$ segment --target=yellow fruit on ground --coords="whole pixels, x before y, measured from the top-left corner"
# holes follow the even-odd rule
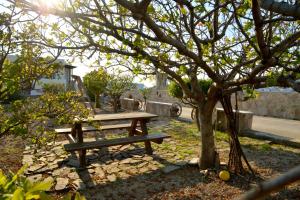
[[[230,173],[228,171],[224,170],[222,170],[221,172],[220,170],[219,177],[220,179],[224,181],[228,181],[230,178]]]

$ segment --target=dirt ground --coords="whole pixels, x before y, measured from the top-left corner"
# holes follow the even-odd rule
[[[156,170],[143,173],[138,173],[127,178],[95,185],[93,188],[88,188],[79,192],[89,199],[173,199],[233,199],[239,196],[258,184],[260,182],[279,175],[300,164],[300,149],[273,144],[268,141],[263,141],[242,137],[240,139],[244,151],[249,161],[255,172],[255,177],[249,174],[245,175],[231,175],[231,180],[224,182],[218,178],[218,170],[210,170],[208,174],[202,174],[196,166],[185,165],[176,170],[169,173],[162,173],[161,169]],[[150,132],[162,132],[171,135],[172,138],[159,145],[153,144],[155,159],[160,162],[162,168],[179,160],[185,161],[198,156],[200,137],[196,127],[194,124],[161,118],[150,124]],[[17,138],[8,137],[1,141],[0,152],[0,168],[7,172],[9,169],[15,172],[21,165],[22,152],[24,148],[24,140]],[[300,182],[298,182],[285,188],[285,189],[271,195],[268,199],[300,199]],[[224,133],[217,132],[215,136],[221,162],[227,162],[229,150],[228,140],[228,136]],[[59,198],[61,195],[74,190],[71,188],[61,193],[51,193],[54,197]],[[139,144],[139,148],[143,148],[143,144]]]

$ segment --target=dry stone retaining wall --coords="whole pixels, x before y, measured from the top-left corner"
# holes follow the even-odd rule
[[[247,101],[240,101],[239,104],[239,109],[242,110],[247,110],[252,111],[255,115],[275,117],[289,119],[295,119],[300,120],[300,94],[296,92],[286,93],[288,92],[260,92],[258,97],[255,99],[251,99]]]
[[[274,117],[289,119],[293,119],[300,120],[300,94],[296,92],[260,92],[258,97],[256,99],[252,99],[245,101],[239,101],[239,110],[245,110],[253,112],[255,116],[256,115]],[[167,102],[169,103],[180,102],[178,99],[174,98],[169,95],[167,90],[157,90],[153,88],[150,95],[149,100],[152,101]],[[131,90],[124,94],[124,97],[126,97],[130,94],[135,98],[142,99],[141,93],[139,94],[138,90]],[[219,103],[216,107],[222,107]]]

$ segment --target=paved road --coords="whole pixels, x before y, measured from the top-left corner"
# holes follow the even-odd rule
[[[300,140],[300,121],[298,120],[290,120],[277,118],[267,117],[258,116],[254,116],[253,118],[252,129],[256,131],[264,132],[269,133],[276,135],[290,138]],[[190,108],[184,107],[182,113],[180,117],[190,120],[191,120],[191,118],[190,114],[192,109]]]
[[[290,138],[294,138],[295,139],[300,140],[300,121],[296,120],[291,120],[276,118],[258,116],[254,116],[253,120],[252,129],[258,131],[269,133]]]

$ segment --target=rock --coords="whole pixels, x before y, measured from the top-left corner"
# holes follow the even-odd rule
[[[134,160],[131,158],[127,158],[125,159],[121,161],[120,160],[120,164],[128,164],[132,161],[130,160]]]
[[[118,172],[118,177],[125,179],[130,177],[130,175],[124,172],[120,172],[119,174]]]
[[[44,162],[48,159],[46,157],[42,157],[37,160]]]
[[[117,167],[111,167],[113,168],[109,168],[105,171],[107,171],[107,173],[111,174],[116,173],[122,170]]]
[[[51,170],[51,171],[58,168],[59,167],[58,164],[52,164],[47,167]]]
[[[141,162],[143,160],[132,159],[130,162],[130,164],[133,164]]]
[[[28,151],[26,150],[31,150],[31,147],[29,146],[25,146],[25,150]]]
[[[98,163],[92,163],[91,166],[97,168],[102,166],[102,164]]]
[[[95,173],[95,170],[90,168],[89,170],[88,168],[88,173],[91,174]]]
[[[52,175],[55,176],[61,176],[59,177],[67,176],[71,171],[71,169],[66,167],[62,167],[64,168],[57,169],[53,171]]]
[[[47,164],[42,163],[44,164],[35,164],[31,166],[26,170],[29,172],[35,172],[45,166]]]
[[[154,171],[158,169],[159,169],[159,167],[155,165],[151,164],[149,164],[148,167],[149,169]]]
[[[124,146],[120,146],[122,147],[118,150],[123,151],[129,148],[131,146],[129,145],[122,145]]]
[[[77,172],[72,172],[68,174],[68,178],[73,179],[71,180],[79,179],[79,176]]]
[[[70,181],[66,178],[57,178],[56,180],[57,182],[55,186],[55,190],[59,191],[62,190],[66,189],[67,186],[69,182]]]
[[[187,163],[190,165],[194,166],[198,166],[199,160],[199,158],[193,158]]]
[[[176,156],[174,153],[166,153],[165,156],[169,157],[173,157],[172,158]]]
[[[61,155],[65,154],[65,151],[61,148],[63,147],[55,147],[58,148],[54,150],[54,153],[57,155]]]
[[[116,181],[117,177],[113,174],[109,175],[108,174],[107,179],[111,182],[112,182]]]
[[[32,182],[37,182],[41,181],[42,177],[42,174],[36,174],[38,175],[29,176],[28,179]]]
[[[143,160],[148,161],[152,161],[153,159],[153,158],[149,156],[145,156],[144,158],[143,156]]]
[[[200,170],[200,173],[204,175],[205,176],[207,176],[209,174],[209,170],[205,169],[207,170]]]
[[[27,164],[28,165],[32,165],[33,163],[33,155],[23,155],[22,165],[23,163],[23,165]]]
[[[149,172],[149,169],[147,168],[140,168],[139,171],[141,173]]]
[[[52,157],[48,157],[47,160],[48,162],[52,162],[55,161],[56,157],[54,156],[50,156]]]
[[[79,161],[74,159],[70,159],[67,163],[67,165],[77,168],[81,167],[80,166],[80,165]]]
[[[39,169],[34,172],[37,173],[44,173],[52,170],[47,166],[44,167]]]
[[[81,181],[83,180],[77,179],[74,181],[73,180],[73,185],[76,190],[82,190],[86,189],[86,186],[84,182]]]
[[[95,175],[102,179],[106,177],[105,174],[105,172],[100,168],[95,168],[94,172],[95,170]]]
[[[134,168],[129,168],[131,169],[126,170],[128,174],[133,175],[137,174],[138,172],[138,170]]]
[[[134,158],[142,158],[144,156],[138,155],[133,155]]]
[[[179,166],[173,165],[169,165],[165,167],[161,170],[165,173],[166,173],[166,174],[176,170],[180,168]]]
[[[137,164],[137,168],[141,168],[146,166],[148,163],[146,162],[144,162],[142,163],[138,165]]]

